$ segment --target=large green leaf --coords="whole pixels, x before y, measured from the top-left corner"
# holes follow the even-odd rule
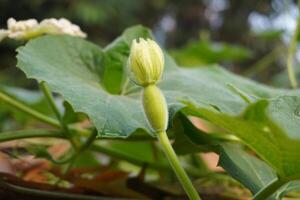
[[[120,86],[122,89],[118,95],[117,93],[120,83],[124,81],[125,72],[124,67],[129,51],[131,40],[136,37],[145,37],[148,33],[148,29],[138,26],[126,30],[123,35],[107,47],[104,51],[99,47],[91,43],[79,38],[67,36],[45,36],[28,42],[25,46],[18,49],[18,62],[17,66],[25,72],[28,77],[47,82],[53,91],[61,94],[73,107],[75,111],[86,113],[90,118],[98,130],[100,135],[104,137],[126,137],[137,130],[145,130],[150,133],[152,133],[145,119],[142,109],[140,98],[140,89],[131,83]],[[166,55],[166,68],[163,81],[160,84],[167,99],[171,116],[184,106],[183,100],[188,101],[199,107],[214,110],[218,110],[227,114],[234,115],[238,114],[248,105],[239,93],[235,92],[227,85],[232,85],[236,86],[238,90],[248,94],[252,100],[260,98],[268,98],[287,93],[295,93],[299,94],[299,91],[278,90],[261,85],[232,74],[217,66],[189,69],[179,68],[171,58]],[[120,75],[113,75],[118,67],[118,73],[122,73],[122,79]],[[108,60],[107,56],[113,58]]]
[[[47,36],[30,42],[23,48],[19,49],[18,61],[19,60],[18,66],[26,73],[29,78],[35,78],[40,81],[47,81],[52,90],[61,94],[74,107],[75,111],[86,113],[91,119],[101,134],[105,135],[122,137],[127,136],[138,128],[148,129],[139,100],[125,96],[111,94],[106,91],[101,84],[100,74],[98,74],[98,67],[103,65],[99,61],[103,55],[102,50],[97,46],[78,38],[64,36],[60,37],[54,36]]]
[[[294,178],[299,178],[300,172],[300,137],[299,133],[300,127],[298,112],[300,103],[300,97],[292,96],[281,96],[268,101],[266,100],[262,100],[250,105],[240,116],[230,116],[230,115],[201,108],[198,109],[198,114],[204,117],[213,123],[229,131],[237,136],[246,144],[251,148],[276,171],[277,174],[281,177],[293,179]]]

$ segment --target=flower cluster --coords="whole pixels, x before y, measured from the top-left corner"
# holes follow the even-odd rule
[[[45,34],[66,34],[74,36],[82,37],[86,37],[85,33],[81,31],[80,27],[74,24],[73,24],[68,20],[64,18],[58,19],[51,18],[42,20],[39,24],[36,19],[32,19],[16,21],[14,18],[10,18],[7,22],[7,28],[9,29],[1,29],[0,32],[0,41],[6,37],[18,40],[26,40]]]

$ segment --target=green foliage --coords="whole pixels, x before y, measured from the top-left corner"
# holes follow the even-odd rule
[[[285,30],[271,29],[270,30],[266,30],[258,33],[255,33],[255,36],[259,37],[266,40],[272,40],[280,38],[283,35],[284,31]]]
[[[274,171],[266,164],[254,156],[249,154],[242,150],[240,146],[232,144],[223,144],[220,149],[220,156],[219,165],[223,167],[231,176],[238,180],[242,183],[254,193],[258,192],[262,188],[269,183],[275,179],[276,179],[276,175]]]
[[[138,26],[125,31],[123,36],[117,39],[103,51],[98,47],[88,42],[78,38],[67,36],[46,36],[30,41],[25,47],[21,47],[18,51],[18,66],[27,74],[28,78],[35,78],[40,81],[46,81],[54,91],[59,93],[74,107],[75,111],[86,113],[91,119],[97,128],[101,136],[117,137],[126,137],[136,130],[141,129],[147,130],[151,133],[143,114],[139,97],[139,88],[125,95],[121,94],[115,94],[115,82],[121,82],[126,73],[124,67],[129,51],[129,45],[131,40],[135,37],[144,37],[147,30]],[[247,105],[243,99],[237,94],[231,91],[227,84],[237,85],[240,89],[256,98],[268,98],[287,93],[291,94],[298,93],[298,91],[278,90],[261,85],[230,73],[216,66],[210,66],[197,69],[185,69],[177,67],[171,58],[166,55],[166,71],[164,78],[160,85],[166,97],[171,110],[176,110],[183,107],[182,101],[189,101],[199,106],[211,109],[217,109],[224,113],[231,114],[239,114]],[[112,55],[114,55],[114,59],[107,60],[105,65],[102,65],[101,58]],[[118,73],[119,75],[111,76],[111,73]]]
[[[299,119],[295,112],[298,110],[299,102],[300,98],[293,96],[282,96],[269,101],[265,100],[261,100],[251,105],[244,111],[242,115],[236,116],[232,116],[204,109],[198,109],[199,114],[215,124],[227,130],[236,135],[250,147],[272,167],[280,177],[289,178],[293,179],[300,175],[299,159],[300,145],[299,136],[298,132],[300,124],[296,122]]]
[[[262,189],[275,178],[282,180],[282,184],[300,178],[300,137],[298,133],[300,129],[299,118],[300,90],[288,90],[272,88],[233,74],[215,65],[203,66],[199,68],[180,68],[165,52],[165,71],[163,79],[159,84],[166,98],[170,113],[170,127],[175,136],[174,146],[179,153],[183,154],[201,151],[213,151],[217,152],[221,144],[221,157],[220,164],[234,177],[255,193]],[[126,68],[130,45],[133,39],[139,37],[152,37],[149,30],[140,26],[127,29],[119,38],[103,49],[91,43],[79,38],[67,36],[45,36],[31,41],[24,46],[18,49],[18,66],[30,78],[47,82],[53,91],[61,94],[68,103],[65,118],[69,118],[76,112],[81,112],[87,115],[98,130],[99,137],[118,137],[125,138],[136,132],[153,134],[144,116],[140,98],[140,89],[132,83],[127,81],[128,76]],[[218,58],[238,60],[249,56],[249,52],[224,46],[216,48],[204,43],[199,43],[188,51],[207,57],[204,63],[219,62]],[[150,151],[144,143],[134,145],[142,154],[132,157],[137,150],[122,144],[110,143],[109,150],[105,150],[120,158],[120,154],[136,163],[153,162],[152,158],[145,156]],[[195,128],[193,124],[188,120],[187,115],[194,115],[202,118],[221,128],[219,134],[208,134]],[[240,149],[222,144],[231,140],[241,141],[253,150],[262,160],[248,154]],[[275,195],[281,195],[291,188],[296,188],[298,184],[293,184]]]
[[[206,41],[202,41],[200,40],[196,42],[191,42],[182,48],[173,50],[170,52],[172,56],[174,56],[175,60],[180,64],[184,66],[199,66],[199,65],[215,63],[233,61],[239,61],[249,59],[252,55],[251,51],[242,47],[230,45],[225,43],[221,43]]]

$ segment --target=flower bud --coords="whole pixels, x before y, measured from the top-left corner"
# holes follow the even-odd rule
[[[156,85],[149,85],[144,88],[143,93],[143,105],[145,114],[149,123],[154,131],[157,132],[166,131],[168,123],[168,109],[164,96],[160,90]]]
[[[164,66],[164,58],[163,53],[161,49],[154,40],[148,39],[139,38],[138,40],[133,40],[131,48],[131,51],[129,59],[130,70],[133,74],[135,81],[138,85],[145,86],[152,84],[156,84],[161,78],[163,72]]]

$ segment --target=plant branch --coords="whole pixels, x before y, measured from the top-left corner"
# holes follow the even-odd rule
[[[35,118],[52,126],[59,128],[60,126],[59,122],[54,119],[40,113],[27,106],[20,102],[12,98],[1,91],[0,92],[0,100],[16,108],[21,111],[30,115]]]
[[[57,118],[61,124],[62,126],[62,118],[58,108],[57,107],[54,99],[51,92],[46,83],[47,82],[42,81],[40,84],[40,86],[49,104],[51,108],[54,112]]]
[[[9,105],[29,115],[38,120],[57,128],[60,128],[60,122],[39,112],[29,107],[23,103],[14,99],[2,91],[0,91],[0,101]],[[78,128],[72,125],[69,126],[70,130],[75,131],[81,135],[84,136],[86,136],[90,134],[90,132],[91,131],[80,128]]]
[[[159,163],[154,162],[152,163],[148,163],[146,162],[135,158],[127,155],[127,154],[119,152],[109,148],[104,147],[98,144],[92,144],[90,148],[91,148],[91,150],[109,155],[114,158],[124,160],[135,165],[140,166],[146,166],[151,168],[165,170],[169,170],[170,168],[166,165]]]
[[[175,153],[172,147],[165,131],[163,131],[157,133],[160,143],[172,167],[188,196],[190,200],[199,200],[201,199],[197,191],[194,187],[188,176],[184,170],[181,166],[176,154]]]
[[[278,53],[279,53],[281,49],[282,48],[278,47],[274,49],[269,53],[264,56],[259,60],[247,69],[243,74],[244,76],[251,77],[255,75],[257,75],[262,71],[264,70],[272,64],[278,57]]]
[[[63,134],[68,138],[74,149],[77,149],[77,145],[71,134],[67,125],[68,124],[65,124],[58,108],[56,104],[51,91],[47,85],[46,82],[42,81],[40,84],[40,86],[51,108],[54,112],[58,120],[63,131]]]
[[[48,137],[63,138],[62,135],[61,131],[56,131],[40,129],[42,130],[35,129],[37,130],[28,130],[12,131],[4,132],[0,133],[0,142],[4,142],[13,140],[30,138],[37,137]]]
[[[295,73],[293,67],[294,55],[296,51],[297,43],[300,27],[300,16],[297,21],[297,25],[291,40],[288,50],[287,63],[287,67],[288,75],[292,88],[297,88],[298,85]]]

